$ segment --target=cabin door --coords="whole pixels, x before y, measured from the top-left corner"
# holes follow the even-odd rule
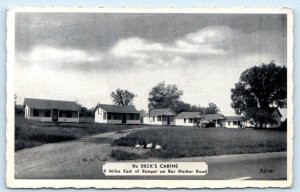
[[[122,117],[122,123],[126,123],[126,114],[123,114]]]
[[[52,109],[52,121],[54,122],[58,122],[58,109]]]
[[[170,122],[170,116],[167,116],[167,123],[169,126]]]

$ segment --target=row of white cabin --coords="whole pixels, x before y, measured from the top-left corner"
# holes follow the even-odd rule
[[[205,123],[212,123],[215,127],[240,128],[242,124],[241,125],[242,120],[240,116],[237,117],[239,118],[233,119],[230,117],[229,119],[221,114],[209,114],[203,115],[202,116],[200,112],[183,112],[177,115],[172,109],[153,109],[148,113],[143,116],[143,123],[145,124],[162,125],[168,125],[189,126],[201,126]]]
[[[205,114],[203,115],[199,112],[183,112],[177,115],[172,109],[153,109],[148,113],[143,116],[143,124],[162,125],[166,125],[189,126],[202,126],[209,123],[216,127],[235,128],[254,127],[254,125],[249,122],[244,121],[242,116],[225,116],[219,113],[217,114]],[[282,116],[280,112],[277,108],[272,108],[270,112],[271,116],[277,121],[274,123],[265,125],[265,128],[276,128],[281,126],[281,118]]]
[[[94,110],[96,123],[119,124],[135,124],[164,125],[193,126],[201,126],[208,123],[213,123],[215,127],[237,128],[244,127],[250,127],[254,125],[243,121],[241,116],[224,116],[221,114],[207,114],[203,115],[199,112],[184,112],[177,114],[171,109],[153,109],[142,117],[140,116],[140,112],[133,106],[123,106],[100,104]],[[68,101],[48,100],[27,98],[24,100],[25,114],[25,118],[35,120],[46,122],[79,122],[79,114],[80,108],[76,102]],[[278,109],[274,108],[272,114],[273,118],[277,121],[276,123],[267,125],[266,127],[273,128],[281,126],[281,118],[282,116]]]

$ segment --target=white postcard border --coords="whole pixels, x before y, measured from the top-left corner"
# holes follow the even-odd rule
[[[294,90],[293,80],[293,13],[291,9],[287,8],[106,8],[102,7],[96,8],[88,8],[84,7],[74,8],[48,7],[43,8],[33,7],[25,8],[10,8],[7,13],[7,62],[6,66],[7,72],[7,78],[6,89],[7,93],[6,116],[6,140],[7,144],[6,151],[6,183],[8,188],[65,188],[69,187],[74,188],[101,188],[105,189],[118,188],[238,188],[253,187],[264,188],[271,187],[284,188],[292,186],[293,176],[293,88]],[[232,13],[255,14],[287,14],[287,18],[288,24],[287,28],[288,32],[287,51],[288,87],[288,94],[287,98],[288,104],[287,114],[288,118],[287,145],[287,181],[267,180],[191,180],[111,180],[107,179],[91,180],[55,179],[57,180],[45,179],[40,180],[38,179],[31,180],[14,178],[14,91],[14,79],[15,47],[15,13],[19,12],[79,12],[102,13],[204,13]]]

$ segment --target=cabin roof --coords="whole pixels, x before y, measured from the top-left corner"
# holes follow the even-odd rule
[[[41,109],[51,109],[68,110],[76,111],[80,110],[80,108],[76,102],[72,101],[51,100],[44,99],[26,98],[24,100],[24,105],[30,107],[30,108]]]
[[[231,122],[236,121],[243,121],[243,117],[241,116],[225,116],[227,122],[228,121],[233,121]]]
[[[176,114],[173,110],[169,108],[164,108],[166,109],[151,109],[150,112],[150,116],[149,113],[145,114],[144,117],[147,116],[153,117],[154,116],[164,116],[162,115],[169,116],[175,116]]]
[[[179,114],[176,116],[176,119],[180,119],[191,118],[203,118],[203,116],[199,113],[201,112],[183,112]]]
[[[140,113],[139,110],[138,112],[134,106],[124,106],[114,105],[104,104],[100,104],[94,109],[96,110],[97,108],[101,108],[103,110],[107,112],[118,113]]]
[[[268,112],[272,113],[273,114],[276,110],[280,116],[281,118],[282,116],[282,115],[278,108],[272,107],[273,108],[269,108]]]
[[[203,115],[204,119],[209,121],[212,120],[224,120],[225,118],[222,114],[218,113],[219,114],[205,114]]]

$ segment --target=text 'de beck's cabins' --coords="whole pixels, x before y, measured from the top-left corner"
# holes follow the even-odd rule
[[[204,162],[148,162],[138,162],[140,163],[132,162],[126,162],[122,163],[104,163],[102,172],[107,176],[171,176],[169,175],[176,176],[205,176],[208,172],[208,165]]]

